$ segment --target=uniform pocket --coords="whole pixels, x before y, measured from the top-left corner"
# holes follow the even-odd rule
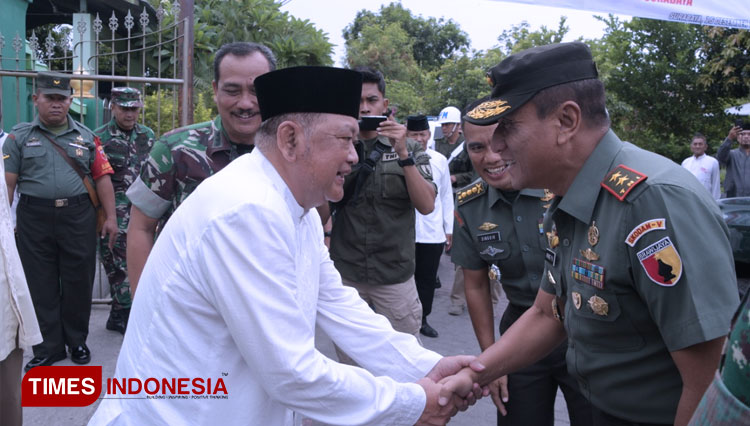
[[[592,286],[581,284],[572,279],[575,282],[567,300],[567,313],[575,318],[575,323],[571,325],[569,332],[574,333],[577,342],[581,343],[593,352],[634,351],[642,348],[645,344],[645,340],[635,328],[629,318],[622,311],[618,297],[614,292],[607,290],[601,290]]]
[[[403,175],[403,171],[388,170],[383,172],[381,175],[382,191],[382,197],[385,199],[409,199],[409,196],[405,181],[405,177]]]
[[[37,146],[33,147],[23,147],[23,159],[29,159],[42,157],[46,154],[46,150],[41,146]]]

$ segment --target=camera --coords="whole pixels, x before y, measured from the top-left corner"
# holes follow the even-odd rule
[[[385,116],[363,116],[359,122],[360,131],[369,131],[376,130],[381,122],[386,120],[388,118]]]

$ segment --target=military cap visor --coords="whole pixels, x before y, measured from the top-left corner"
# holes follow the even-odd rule
[[[429,125],[426,116],[422,115],[417,115],[413,116],[407,116],[407,131],[420,131],[429,130]]]
[[[254,83],[261,115],[263,121],[276,116],[289,113],[326,113],[344,115],[357,119],[359,115],[359,107],[362,84],[362,74],[351,70],[329,67],[303,66],[281,69],[264,74],[255,79]]]
[[[492,85],[491,99],[484,102],[467,112],[464,119],[470,123],[478,125],[492,125],[502,117],[520,108],[540,91],[549,87],[580,80],[598,78],[598,73],[588,46],[579,42],[571,42],[535,47],[510,56],[491,69],[487,75]]]
[[[70,85],[70,77],[64,74],[48,72],[38,72],[36,79],[36,86],[38,91],[43,94],[53,94],[71,97],[72,91]]]

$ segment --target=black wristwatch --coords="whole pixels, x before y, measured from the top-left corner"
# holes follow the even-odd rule
[[[399,159],[397,160],[397,164],[402,167],[411,166],[415,165],[415,161],[412,153],[409,153],[409,156],[405,159],[403,160]]]

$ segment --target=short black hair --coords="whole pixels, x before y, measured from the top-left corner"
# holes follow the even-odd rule
[[[363,74],[363,83],[373,83],[377,84],[378,89],[384,97],[385,95],[386,83],[383,74],[379,71],[367,66],[359,66],[352,69]]]
[[[253,42],[233,42],[222,45],[216,53],[213,64],[214,68],[214,81],[218,82],[220,78],[220,64],[224,57],[229,54],[239,57],[245,57],[257,52],[262,54],[266,59],[269,65],[269,71],[275,71],[277,64],[276,59],[272,51],[267,46]]]
[[[571,100],[577,103],[581,109],[585,123],[596,126],[601,125],[609,125],[610,121],[606,106],[606,97],[603,83],[598,79],[586,79],[560,84],[546,88],[538,92],[530,101],[535,105],[536,109],[537,117],[541,119],[546,118],[553,110],[566,101]]]

